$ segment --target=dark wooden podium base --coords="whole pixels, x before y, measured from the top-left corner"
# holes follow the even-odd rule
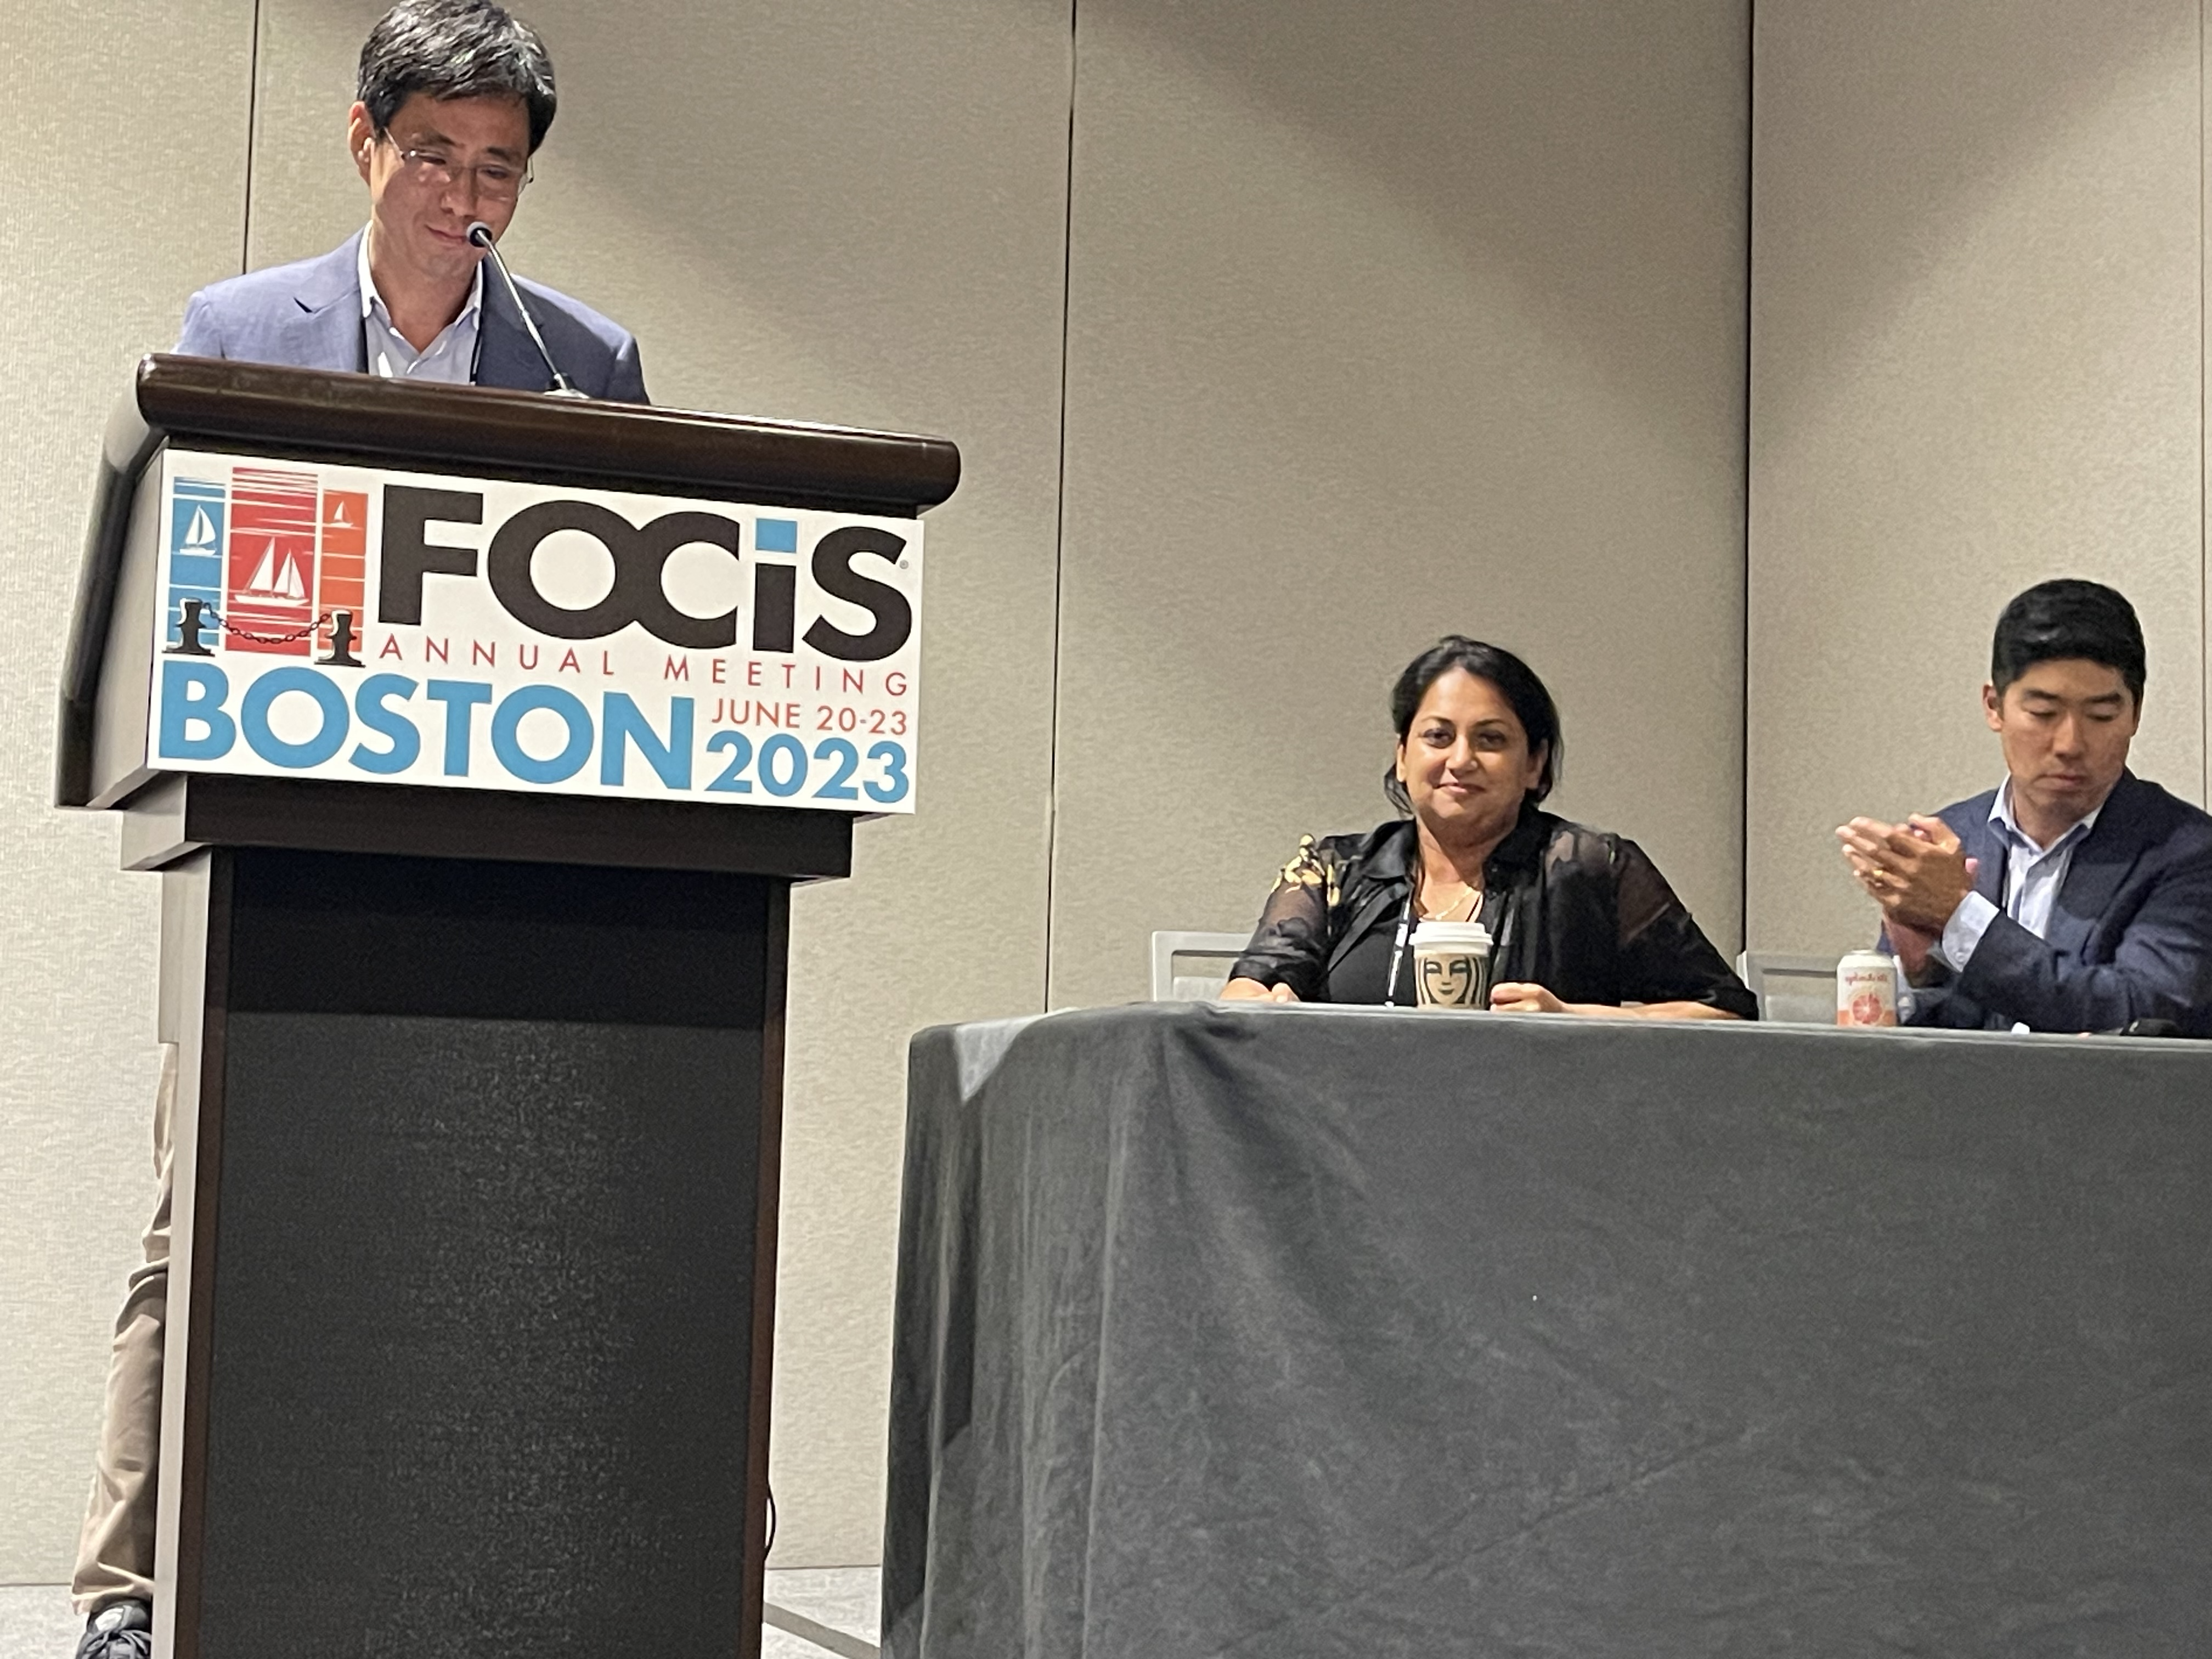
[[[788,878],[217,846],[165,871],[164,1006],[184,1047],[169,1377],[162,1504],[173,1566],[161,1614],[184,1659],[287,1659],[305,1650],[441,1658],[758,1652]]]

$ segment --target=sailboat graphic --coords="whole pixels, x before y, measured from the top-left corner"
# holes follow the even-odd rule
[[[211,526],[228,548],[223,564],[223,651],[305,657],[313,653],[313,603],[321,577],[318,545],[323,511],[315,475],[239,466],[233,473],[228,523],[220,507],[210,502]],[[355,517],[365,518],[365,502]]]
[[[277,539],[272,537],[245,587],[240,591],[240,596],[278,599],[295,603],[307,597],[295,555],[286,555],[280,572],[276,566]]]
[[[179,551],[198,554],[213,553],[218,550],[213,524],[204,507],[196,507]]]

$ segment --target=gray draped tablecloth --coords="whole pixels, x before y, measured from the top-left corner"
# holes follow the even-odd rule
[[[1164,1004],[925,1031],[913,1042],[891,1413],[883,1619],[888,1652],[905,1659],[1364,1656],[2197,1656],[2212,1647],[2212,1045],[1243,1006]]]

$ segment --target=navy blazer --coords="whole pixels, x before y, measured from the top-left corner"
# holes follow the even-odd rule
[[[178,353],[357,374],[367,369],[357,234],[329,254],[228,279],[196,293],[188,303]],[[647,401],[635,337],[606,318],[556,290],[519,278],[554,359],[578,389],[594,398],[641,403]],[[483,288],[475,384],[540,392],[551,389],[551,380],[502,285],[488,271]]]
[[[2124,772],[2087,836],[2076,847],[2054,903],[2045,938],[2039,939],[2004,913],[2007,867],[2004,842],[1990,818],[1996,790],[1944,809],[1940,815],[1979,864],[1975,886],[2000,909],[1963,970],[1914,993],[1911,1024],[1972,1029],[2008,1029],[2017,1021],[2041,1032],[2110,1031],[2142,1018],[2172,1020],[2190,1036],[2212,1036],[2212,817],[2158,787]]]

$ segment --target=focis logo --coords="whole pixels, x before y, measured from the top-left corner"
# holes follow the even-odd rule
[[[913,810],[922,534],[918,522],[332,466],[249,464],[222,456],[173,451],[164,458],[161,564],[149,764],[156,769],[343,777],[459,787],[653,795],[867,811]]]

